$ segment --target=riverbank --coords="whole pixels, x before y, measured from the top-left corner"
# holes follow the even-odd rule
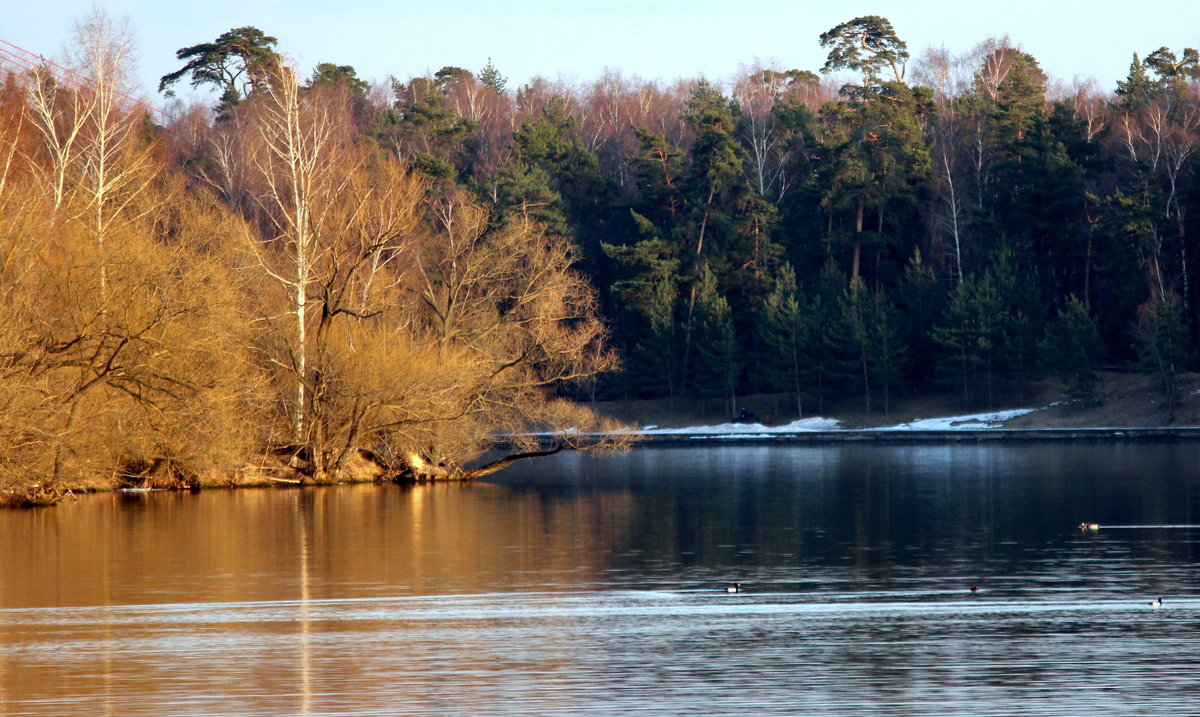
[[[241,488],[288,487],[381,482],[387,480],[385,470],[377,463],[360,454],[353,457],[347,470],[337,478],[315,477],[290,464],[286,456],[268,452],[261,456],[260,462],[226,470],[214,468],[196,474],[180,472],[164,461],[136,474],[97,476],[82,480],[56,482],[45,481],[29,484],[0,485],[0,507],[31,508],[51,506],[79,494],[113,491],[131,493],[155,491],[192,491]]]

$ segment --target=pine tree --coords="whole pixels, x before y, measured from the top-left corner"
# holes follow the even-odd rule
[[[864,257],[873,258],[887,276],[882,277],[892,281],[899,272],[898,264],[907,256],[916,237],[910,234],[932,166],[928,148],[925,144],[919,115],[928,109],[928,92],[913,90],[902,83],[894,82],[868,88],[852,88],[846,99],[822,108],[820,118],[824,140],[822,155],[824,189],[820,202],[828,218],[827,232],[830,243],[850,250],[850,280],[863,273]]]
[[[1103,348],[1096,319],[1091,315],[1086,304],[1077,297],[1072,296],[1054,321],[1048,326],[1042,348],[1047,365],[1062,382],[1065,396],[1070,400],[1088,403],[1095,401],[1097,381],[1096,370],[1102,355]]]
[[[693,316],[698,298],[700,266],[705,265],[715,274],[719,290],[731,306],[741,335],[752,336],[751,312],[757,310],[769,288],[766,270],[777,262],[783,250],[769,238],[774,222],[774,208],[756,195],[744,173],[745,150],[737,139],[736,105],[708,83],[700,82],[689,100],[684,118],[696,133],[681,194],[682,206],[673,234],[692,276],[684,328],[683,367],[687,376],[691,350]]]
[[[898,310],[883,291],[877,290],[871,294],[868,318],[868,328],[872,338],[871,367],[873,383],[882,394],[883,410],[885,414],[890,413],[891,397],[893,390],[898,386],[904,357],[907,351]]]
[[[1161,394],[1169,412],[1169,421],[1173,421],[1179,398],[1178,374],[1187,368],[1189,350],[1187,333],[1182,304],[1178,295],[1170,292],[1165,295],[1148,300],[1138,309],[1139,321],[1136,331],[1139,357],[1144,371],[1159,380]]]
[[[1118,81],[1115,94],[1121,97],[1121,107],[1128,110],[1138,110],[1149,104],[1154,88],[1145,65],[1139,57],[1138,53],[1134,53],[1127,78],[1123,81]]]
[[[774,281],[772,290],[764,302],[761,320],[759,324],[761,353],[765,356],[762,365],[766,385],[772,391],[787,391],[793,394],[798,417],[803,418],[803,388],[806,369],[804,354],[811,327],[806,319],[805,308],[798,290],[794,271],[790,265],[784,264]]]
[[[498,184],[499,204],[502,217],[516,213],[536,217],[550,226],[556,233],[573,238],[581,250],[582,270],[595,274],[601,254],[600,244],[603,234],[602,216],[609,206],[609,184],[600,176],[598,158],[584,144],[579,132],[581,122],[569,113],[562,96],[554,96],[548,101],[540,114],[524,121],[513,137],[517,156],[512,166],[501,173]]]
[[[392,79],[393,92],[397,98],[393,104],[375,123],[370,133],[400,158],[412,162],[420,170],[434,179],[446,179],[451,174],[456,175],[464,161],[464,143],[478,130],[477,126],[460,115],[456,109],[447,103],[444,91],[446,75],[442,75],[441,83],[437,78],[415,78],[406,84]]]
[[[693,335],[696,357],[691,369],[693,390],[700,396],[720,396],[729,400],[728,408],[731,414],[736,408],[736,392],[741,362],[740,342],[735,332],[732,313],[728,301],[719,293],[716,278],[707,265],[701,265],[697,288]]]
[[[829,259],[808,293],[809,298],[805,315],[807,326],[804,356],[810,375],[806,383],[814,388],[817,398],[819,412],[824,411],[826,398],[829,392],[849,384],[856,375],[854,357],[848,353],[849,333],[843,319],[841,309],[841,298],[844,293],[847,279],[834,262]]]
[[[872,343],[869,295],[861,277],[853,277],[843,297],[841,306],[842,320],[846,327],[855,358],[861,383],[864,405],[867,412],[871,412],[871,363]]]
[[[869,292],[862,277],[852,279],[842,298],[841,307],[842,320],[846,328],[849,348],[853,351],[862,388],[865,410],[872,411],[872,395],[877,392],[882,394],[885,414],[890,410],[890,394],[898,376],[898,367],[902,352],[897,315],[894,307],[881,292]]]
[[[922,253],[917,249],[906,265],[902,279],[897,288],[898,308],[901,315],[901,343],[909,348],[901,365],[897,367],[910,382],[919,386],[930,378],[936,365],[936,345],[932,337],[932,330],[940,315],[945,301],[945,294],[931,265],[923,259]]]
[[[992,401],[994,377],[999,347],[1003,344],[1003,327],[1007,318],[1004,313],[1003,300],[996,288],[995,281],[989,272],[980,277],[973,276],[957,285],[946,306],[942,322],[932,330],[934,341],[942,347],[945,353],[943,368],[944,375],[956,375],[961,384],[964,409],[972,407],[973,390],[981,377],[985,384],[986,402],[990,406]]]
[[[626,369],[636,391],[641,395],[665,395],[672,400],[678,393],[678,362],[676,310],[679,276],[679,262],[670,243],[653,234],[654,227],[638,216],[648,237],[632,246],[602,245],[603,250],[614,261],[625,276],[614,281],[610,290],[632,351]]]
[[[671,145],[665,138],[642,128],[635,128],[638,150],[631,160],[637,180],[639,200],[634,207],[639,214],[661,229],[663,233],[669,233],[682,210],[682,186],[685,169],[683,151]]]
[[[507,78],[500,73],[493,63],[491,57],[489,57],[485,66],[480,72],[478,76],[479,81],[496,92],[502,95],[506,92],[507,84]]]

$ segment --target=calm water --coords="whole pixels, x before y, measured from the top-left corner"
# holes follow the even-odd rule
[[[729,714],[886,715],[1195,715],[1200,702],[1200,444],[646,448],[616,458],[563,455],[511,469],[490,483],[405,488],[386,486],[85,497],[51,510],[0,512],[0,715],[491,715]],[[736,579],[747,588],[740,595],[723,592]],[[1095,532],[1075,527],[1084,520],[1103,525]]]

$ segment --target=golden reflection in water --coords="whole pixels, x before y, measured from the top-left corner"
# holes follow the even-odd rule
[[[297,491],[298,512],[301,518],[298,524],[299,579],[300,593],[298,608],[298,618],[300,638],[301,703],[300,714],[311,714],[312,706],[311,662],[311,601],[309,563],[309,547],[313,521],[311,501],[307,500],[308,494]]]
[[[0,714],[9,714],[7,695],[7,653],[4,649],[0,649]],[[3,627],[4,621],[0,621],[0,627]]]
[[[574,594],[579,584],[597,581],[630,539],[634,500],[621,489],[584,497],[523,492],[482,484],[416,486],[348,486],[322,489],[210,491],[199,494],[91,495],[48,511],[0,511],[0,610],[60,608],[34,626],[0,614],[0,714],[27,700],[83,700],[92,713],[127,714],[132,694],[142,706],[167,705],[189,690],[198,694],[236,684],[242,692],[290,700],[278,707],[286,713],[322,712],[321,695],[343,692],[346,684],[368,684],[380,658],[371,643],[329,649],[329,636],[345,630],[326,601],[350,598],[415,598],[513,591],[538,591],[552,605],[555,593]],[[494,670],[489,646],[469,644],[475,631],[449,631],[463,667],[483,673]],[[551,674],[572,662],[572,628],[565,622],[553,636],[555,648],[528,658]],[[292,620],[265,620],[255,616],[278,602],[297,601]],[[390,622],[380,631],[416,635],[424,626]],[[35,650],[38,660],[11,660],[10,649]],[[224,644],[239,644],[237,653],[216,657]]]

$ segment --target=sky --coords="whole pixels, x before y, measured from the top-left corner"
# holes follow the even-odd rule
[[[424,75],[451,64],[477,73],[490,59],[514,89],[535,76],[584,84],[613,69],[628,77],[665,81],[703,76],[720,83],[754,62],[817,71],[825,60],[818,35],[838,24],[861,15],[886,16],[915,58],[927,47],[941,47],[962,54],[987,38],[1007,35],[1013,43],[1034,56],[1052,78],[1068,83],[1074,79],[1094,78],[1102,89],[1111,90],[1127,73],[1134,51],[1144,56],[1159,47],[1200,47],[1200,1],[1194,0],[1006,0],[1002,2],[923,0],[832,3],[827,0],[661,0],[511,0],[505,3],[452,0],[215,0],[182,3],[157,0],[0,0],[0,39],[49,58],[58,57],[71,38],[73,25],[97,6],[115,19],[127,18],[137,39],[138,71],[146,97],[159,104],[157,79],[183,65],[174,57],[177,49],[212,40],[232,27],[254,26],[279,39],[277,49],[295,61],[304,77],[320,61],[353,66],[362,79],[375,81]]]

